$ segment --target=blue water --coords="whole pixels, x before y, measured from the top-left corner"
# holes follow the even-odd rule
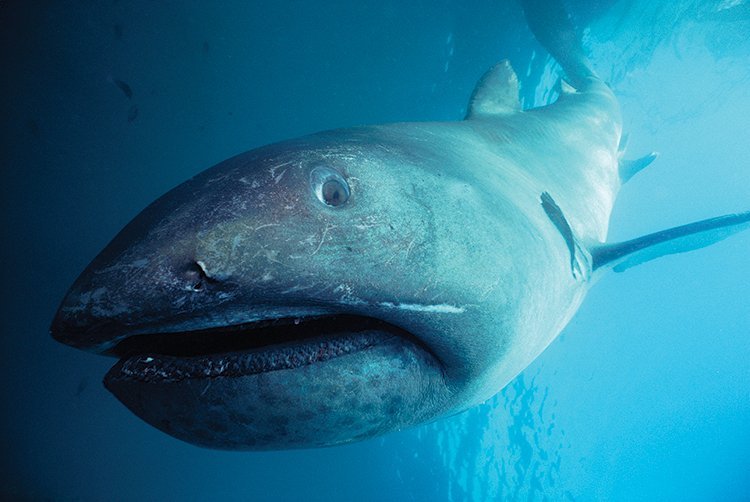
[[[113,361],[57,345],[46,332],[58,303],[79,272],[128,220],[160,194],[196,173],[232,155],[267,143],[333,127],[404,120],[460,120],[476,79],[495,61],[509,57],[520,76],[526,107],[554,99],[555,68],[530,35],[514,2],[441,0],[285,1],[271,2],[89,2],[0,2],[2,50],[2,183],[0,187],[2,298],[0,303],[2,499],[63,500],[750,500],[750,235],[739,235],[708,249],[666,258],[601,280],[561,337],[499,396],[466,413],[422,427],[343,447],[292,452],[230,453],[196,448],[160,433],[129,413],[99,382]],[[741,0],[662,2],[569,1],[598,71],[612,84],[622,104],[631,157],[659,150],[659,160],[623,188],[613,216],[610,238],[617,240],[703,218],[750,208],[750,4]],[[131,86],[131,99],[114,82],[117,78]]]

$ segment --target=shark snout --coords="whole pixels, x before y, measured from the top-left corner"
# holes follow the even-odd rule
[[[102,333],[114,333],[122,331],[123,327],[121,324],[113,320],[97,320],[91,317],[76,315],[61,307],[55,315],[50,327],[50,334],[56,341],[79,349],[100,352],[105,348],[102,345]]]
[[[98,281],[95,274],[85,272],[77,280],[63,299],[55,315],[50,328],[51,336],[59,342],[81,349],[98,351],[103,342],[111,336],[123,330],[123,323],[127,321],[128,314],[133,308],[118,297],[114,290]]]
[[[161,255],[156,259],[151,260],[144,258],[90,267],[79,276],[62,301],[51,324],[50,331],[53,338],[60,342],[80,349],[101,352],[106,351],[123,338],[131,334],[157,329],[162,321],[179,319],[193,312],[200,312],[205,301],[213,297],[222,286],[221,282],[206,274],[203,262],[192,257],[178,260],[167,260]]]

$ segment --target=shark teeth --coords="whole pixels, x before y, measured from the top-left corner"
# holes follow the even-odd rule
[[[110,370],[105,378],[105,384],[117,380],[133,380],[146,383],[173,382],[191,379],[230,377],[238,377],[273,371],[296,368],[328,360],[365,349],[392,339],[395,336],[381,331],[369,330],[361,332],[321,336],[300,342],[269,346],[248,351],[187,357],[158,354],[149,354],[137,355],[123,359]]]
[[[393,338],[409,340],[419,343],[411,334],[393,325],[378,319],[363,316],[339,314],[339,315],[269,319],[250,323],[183,332],[158,333],[132,336],[119,343],[111,353],[121,358],[106,376],[105,383],[124,380],[146,382],[171,382],[194,378],[235,377],[285,369],[291,369],[323,361],[369,348]]]

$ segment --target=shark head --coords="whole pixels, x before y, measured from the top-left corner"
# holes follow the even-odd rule
[[[141,419],[176,437],[202,446],[231,449],[272,449],[331,445],[363,439],[429,420],[462,407],[477,391],[474,377],[483,373],[500,345],[459,336],[471,329],[479,293],[471,279],[449,272],[458,263],[450,243],[443,242],[429,201],[443,197],[448,205],[453,203],[446,172],[420,170],[419,165],[432,164],[432,153],[411,147],[407,152],[372,129],[350,130],[344,138],[333,132],[261,148],[223,162],[168,192],[131,221],[80,275],[61,304],[50,330],[56,339],[74,347],[120,358],[104,379],[106,387]]]

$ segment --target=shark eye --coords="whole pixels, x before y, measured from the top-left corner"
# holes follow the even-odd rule
[[[326,166],[320,166],[313,169],[311,173],[311,183],[313,190],[320,201],[329,206],[338,207],[346,203],[350,195],[350,188],[343,176],[333,169]]]

